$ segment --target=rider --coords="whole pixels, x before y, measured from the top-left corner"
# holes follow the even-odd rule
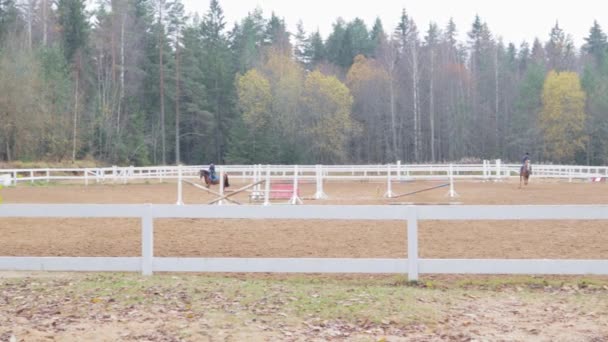
[[[528,162],[530,161],[530,157],[528,152],[526,152],[522,159],[522,164],[520,169],[523,173],[523,170],[526,164],[526,162]]]
[[[215,170],[215,165],[212,163],[210,163],[209,168],[209,172],[211,181],[217,181],[218,179],[218,177]]]

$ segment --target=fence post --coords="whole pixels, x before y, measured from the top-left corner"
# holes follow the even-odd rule
[[[13,171],[13,185],[16,186],[17,186],[18,181],[17,176],[17,172],[15,171]]]
[[[316,165],[316,190],[315,199],[323,199],[327,198],[327,196],[324,192],[323,187],[323,174],[322,165],[317,164],[319,165]]]
[[[150,204],[144,206],[144,211],[142,217],[142,260],[141,258],[142,266],[142,275],[149,276],[153,274],[153,241],[154,243],[153,234],[153,226],[152,209]]]
[[[46,169],[46,182],[49,183],[50,183],[50,170],[48,169]]]
[[[34,171],[32,170],[30,170],[30,183],[33,184],[34,182]]]
[[[266,168],[265,188],[264,195],[264,201],[263,205],[266,206],[270,205],[270,200],[269,202],[270,196],[270,182],[271,184],[270,175],[270,165],[267,165]],[[258,191],[257,196],[259,196],[259,192]],[[260,174],[260,178],[261,180],[261,176]],[[261,168],[261,163],[260,166]]]
[[[85,167],[84,172],[85,186],[88,186],[89,182],[88,177],[88,169],[86,168]]]
[[[408,208],[410,211],[407,221],[407,229],[408,251],[408,281],[416,281],[419,279],[418,274],[418,230],[417,213],[415,205]]]
[[[449,166],[449,180],[450,188],[448,194],[450,198],[453,198],[458,196],[459,195],[455,192],[454,185],[454,180],[453,175],[454,173],[453,168],[453,164],[450,163]]]
[[[496,159],[496,181],[501,181],[501,161],[500,159]]]
[[[183,205],[182,190],[182,165],[180,164],[177,166],[178,170],[177,189],[177,200],[176,205]]]
[[[224,195],[224,188],[225,184],[224,183],[224,179],[223,175],[224,175],[223,167],[220,166],[219,169],[220,184],[219,191],[220,197],[223,197]],[[218,205],[223,205],[224,200],[220,200],[216,203],[218,203]]]
[[[393,197],[392,186],[391,164],[387,164],[387,191],[384,196],[384,197],[391,198]]]
[[[401,162],[399,159],[397,162],[397,181],[400,182],[401,180]]]
[[[112,182],[115,183],[116,183],[117,170],[117,166],[115,165],[113,165],[112,168]]]
[[[298,169],[298,165],[294,165],[294,176],[293,185],[292,196],[289,202],[289,203],[293,205],[302,204],[302,200],[299,198],[298,189],[298,173],[299,173]]]
[[[488,162],[487,160],[483,160],[483,181],[486,182],[487,182],[488,178],[488,169],[487,171]]]

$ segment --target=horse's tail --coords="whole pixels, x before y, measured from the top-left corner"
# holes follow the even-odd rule
[[[226,174],[224,174],[224,187],[226,187],[226,188],[230,186],[229,179],[228,175]]]

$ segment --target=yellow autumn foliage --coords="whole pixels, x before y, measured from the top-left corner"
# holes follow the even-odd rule
[[[542,98],[543,107],[539,119],[539,126],[543,136],[545,157],[560,162],[572,160],[577,152],[584,149],[587,139],[584,131],[586,118],[585,109],[586,94],[582,89],[578,74],[573,72],[561,72],[551,71],[546,78],[543,89]]]
[[[320,162],[340,162],[346,157],[347,139],[352,128],[351,111],[353,99],[348,88],[334,76],[327,76],[318,71],[314,71],[308,75],[305,81],[302,99],[306,114],[305,128],[310,135],[312,148],[320,158]]]
[[[238,105],[243,114],[243,118],[245,122],[250,128],[257,129],[268,127],[272,119],[270,109],[272,101],[271,90],[269,81],[259,72],[255,69],[251,69],[243,76],[237,76],[237,82]]]

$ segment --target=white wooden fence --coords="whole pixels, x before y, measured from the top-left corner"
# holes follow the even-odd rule
[[[230,175],[233,179],[253,179],[260,168],[269,169],[271,179],[292,179],[296,168],[301,181],[316,181],[321,173],[323,180],[343,180],[386,181],[390,175],[395,181],[410,180],[445,180],[452,176],[456,179],[473,179],[498,180],[509,177],[518,177],[519,164],[504,164],[499,160],[491,161],[485,161],[481,164],[404,164],[400,163],[379,165],[298,165],[222,165],[217,167]],[[11,183],[45,181],[78,181],[87,184],[91,182],[100,183],[110,182],[115,183],[143,180],[174,180],[178,178],[180,169],[184,178],[198,178],[199,169],[209,167],[204,165],[179,166],[125,167],[79,168],[13,169],[0,169],[0,175],[9,175]],[[541,165],[535,163],[533,177],[567,179],[587,179],[597,177],[608,177],[608,167],[602,166]]]
[[[419,274],[515,274],[608,275],[608,260],[489,259],[420,259],[418,253],[418,220],[608,220],[608,205],[596,205],[476,206],[303,206],[277,207],[241,206],[175,205],[79,204],[0,204],[0,217],[33,218],[140,218],[142,223],[142,257],[0,257],[0,270],[94,271],[140,271],[145,275],[150,275],[154,272],[222,272],[335,273],[407,273],[410,280],[417,280]],[[355,220],[402,220],[407,231],[407,259],[329,258],[189,258],[153,257],[153,223],[155,218],[294,219]]]

